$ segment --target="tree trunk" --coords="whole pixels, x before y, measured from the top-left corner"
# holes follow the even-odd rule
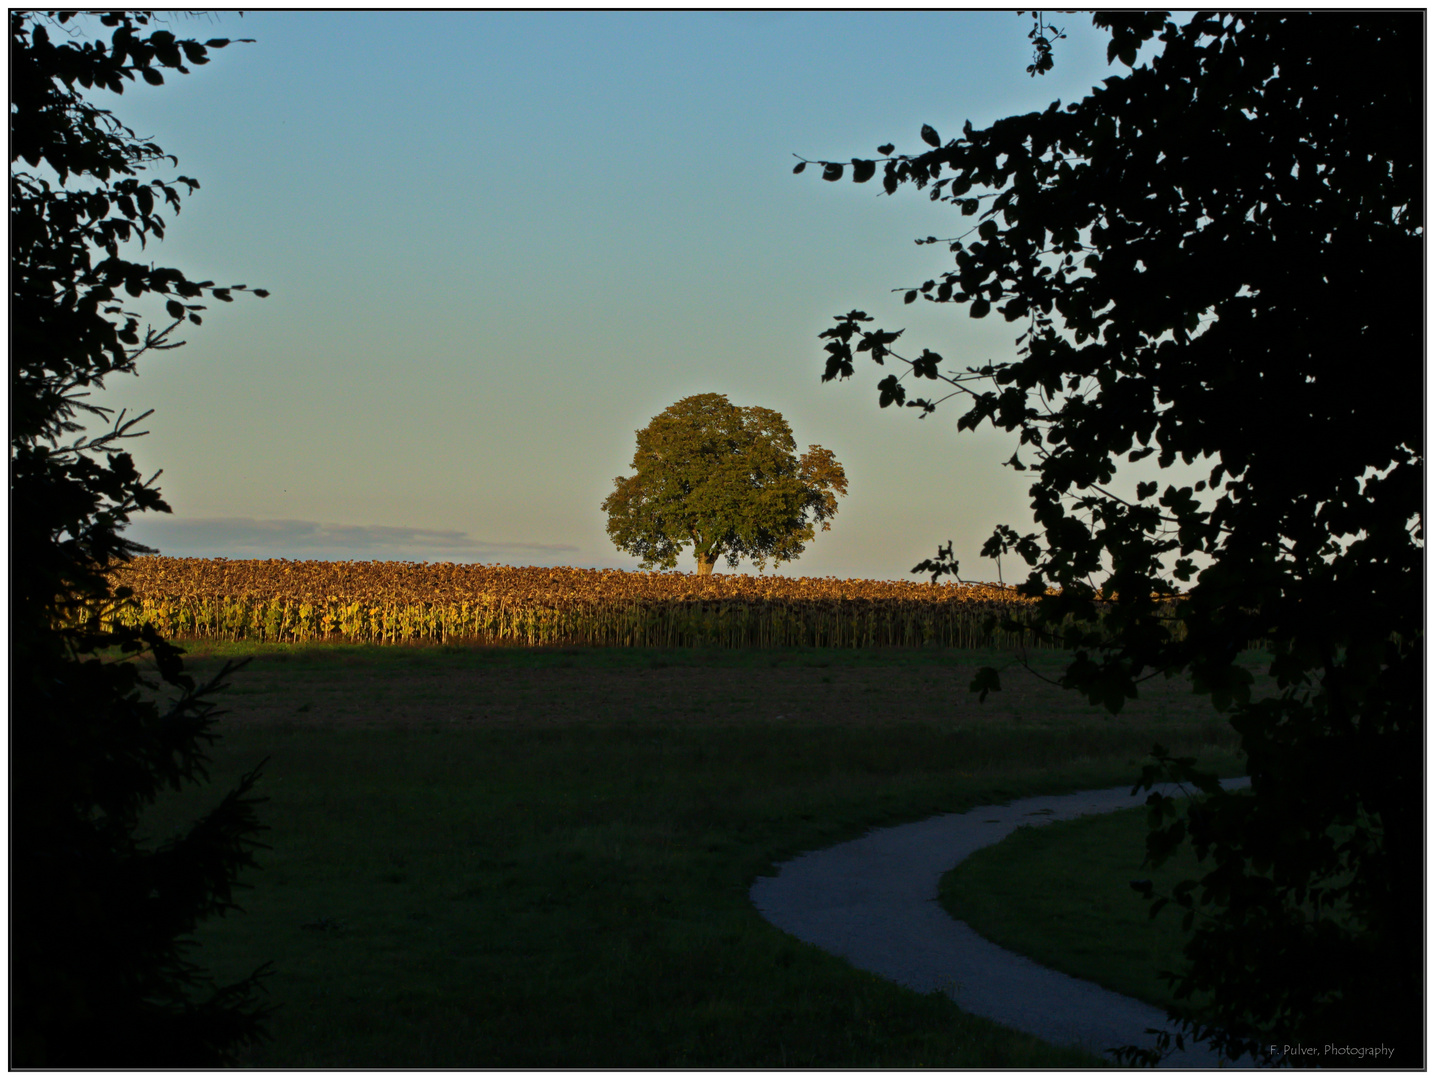
[[[717,557],[716,553],[708,554],[700,552],[695,552],[695,556],[697,563],[697,572],[699,576],[711,576]]]

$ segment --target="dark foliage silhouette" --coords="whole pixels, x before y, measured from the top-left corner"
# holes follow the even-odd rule
[[[958,429],[989,423],[1017,436],[1011,468],[1031,472],[1032,535],[1001,526],[981,554],[1018,553],[1032,569],[1022,590],[1038,597],[1042,625],[1102,616],[1101,637],[1075,629],[1062,636],[1075,655],[1060,683],[1117,712],[1147,678],[1187,672],[1240,733],[1253,784],[1248,794],[1225,794],[1189,760],[1172,760],[1158,747],[1141,783],[1173,775],[1205,793],[1184,813],[1152,794],[1148,854],[1155,864],[1186,840],[1205,859],[1203,876],[1152,902],[1182,906],[1190,937],[1177,995],[1210,994],[1210,1007],[1175,1012],[1177,1035],[1270,1061],[1287,1045],[1387,1048],[1368,1064],[1423,1064],[1423,324],[1423,15],[1392,13],[1198,15],[1179,26],[1164,13],[1125,11],[1093,17],[1110,38],[1107,57],[1129,67],[1079,102],[1005,119],[947,141],[924,125],[920,152],[818,164],[827,180],[881,178],[888,195],[908,183],[973,220],[958,236],[917,242],[945,245],[955,265],[902,293],[1018,324],[1016,359],[953,368],[930,348],[909,359],[892,350],[899,336],[853,310],[826,331],[826,380],[851,377],[856,353],[906,368],[879,381],[879,402],[932,413],[940,403],[915,388],[936,384],[967,401]],[[1275,692],[1258,699],[1236,654],[1252,641],[1268,644]],[[1050,30],[1037,15],[1033,75],[1050,59]],[[1179,460],[1210,475],[1186,486],[1159,475]],[[916,569],[956,573],[950,546]],[[999,690],[999,672],[985,669],[972,689]],[[1300,1061],[1345,1066],[1358,1059],[1321,1053]],[[1145,44],[1159,46],[1151,62],[1132,68]]]
[[[169,509],[121,446],[143,417],[127,419],[84,400],[111,375],[132,373],[144,352],[179,347],[172,333],[183,324],[199,325],[205,297],[228,301],[233,290],[130,259],[127,253],[165,235],[164,207],[180,210],[179,186],[194,191],[197,181],[141,178],[164,155],[82,94],[95,86],[119,93],[137,77],[155,86],[230,42],[180,40],[148,14],[108,14],[98,18],[109,41],[84,35],[75,13],[10,12],[10,81],[10,507],[11,617],[10,681],[11,1067],[194,1067],[224,1064],[235,1049],[260,1036],[266,1009],[256,1000],[263,968],[236,984],[217,987],[188,956],[188,937],[200,920],[233,909],[237,875],[252,862],[259,831],[256,768],[185,832],[156,846],[140,833],[140,814],[163,791],[204,780],[216,711],[211,698],[234,668],[199,686],[184,672],[179,650],[149,628],[104,630],[100,614],[125,600],[125,590],[111,592],[105,572],[144,550],[121,534],[132,513]],[[164,311],[169,324],[156,332],[125,306],[147,297]],[[83,420],[109,429],[90,436]]]

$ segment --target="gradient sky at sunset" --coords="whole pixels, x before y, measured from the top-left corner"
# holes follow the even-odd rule
[[[1062,16],[1055,72],[1031,79],[1030,17],[1008,12],[260,12],[174,20],[180,37],[249,37],[190,74],[97,100],[180,159],[177,171],[202,181],[149,259],[199,278],[267,288],[273,295],[214,306],[185,348],[142,360],[139,378],[113,382],[97,401],[154,413],[133,452],[144,470],[164,469],[160,485],[175,514],[140,518],[130,534],[173,555],[483,561],[515,564],[637,567],[607,539],[599,505],[631,462],[635,431],[678,398],[709,391],[782,412],[800,445],[826,445],[845,466],[851,489],[832,528],[780,574],[901,578],[949,538],[968,578],[996,577],[976,553],[996,524],[1029,525],[1023,476],[1005,467],[1015,435],[957,433],[958,401],[920,422],[914,410],[878,410],[871,363],[849,383],[823,385],[820,334],[838,313],[862,307],[888,329],[904,328],[911,356],[928,347],[961,364],[1011,357],[1017,325],[969,318],[956,305],[903,304],[893,289],[918,284],[950,264],[944,247],[914,247],[913,238],[963,231],[955,211],[918,193],[791,175],[795,152],[811,157],[874,156],[880,142],[917,153],[923,123],[942,134],[1082,96],[1109,74],[1103,41],[1085,16]]]

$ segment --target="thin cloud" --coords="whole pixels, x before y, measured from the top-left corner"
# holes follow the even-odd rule
[[[194,557],[330,559],[379,559],[425,561],[551,563],[579,550],[575,545],[512,541],[477,541],[463,531],[373,525],[363,526],[290,519],[267,520],[243,517],[199,518],[146,518],[135,521],[126,531],[129,538],[159,550],[164,555]]]

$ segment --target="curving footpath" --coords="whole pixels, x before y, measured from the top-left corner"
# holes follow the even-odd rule
[[[1153,1046],[1146,1029],[1168,1026],[1161,1009],[1045,967],[988,941],[945,912],[938,900],[939,878],[975,851],[1003,839],[1021,825],[1044,823],[1143,805],[1148,793],[1131,794],[1129,785],[1118,788],[1030,798],[873,831],[856,840],[800,856],[780,865],[777,876],[757,878],[749,894],[760,913],[778,928],[866,970],[923,993],[943,990],[964,1010],[1032,1034],[1057,1045],[1076,1045],[1098,1054],[1121,1045]],[[1170,1054],[1161,1067],[1211,1069],[1220,1064],[1214,1052],[1201,1046]],[[1248,778],[1222,782],[1228,788],[1248,786]]]

